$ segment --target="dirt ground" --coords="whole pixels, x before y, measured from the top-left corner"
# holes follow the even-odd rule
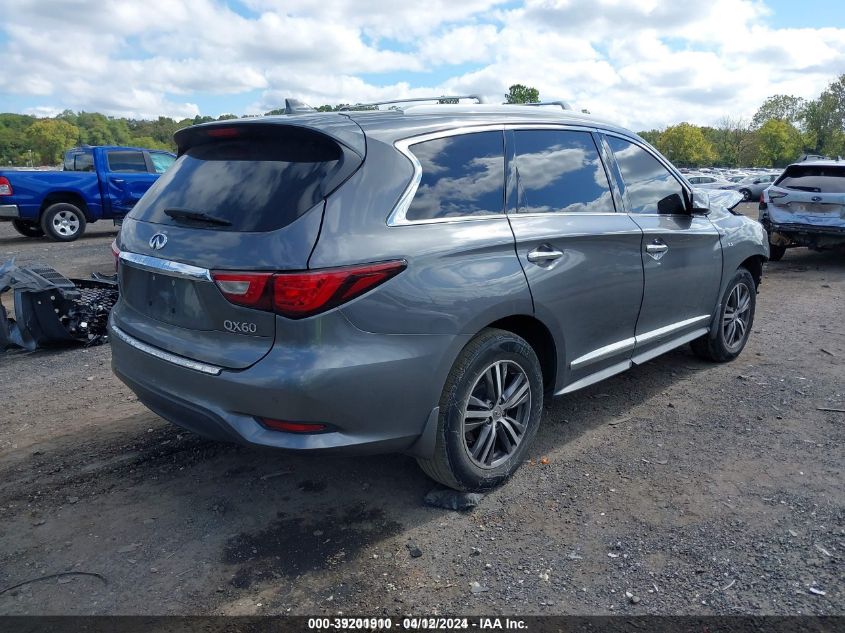
[[[45,352],[0,354],[0,591],[24,581],[67,571],[100,574],[59,576],[0,593],[1,614],[421,614],[845,614],[845,497],[843,449],[845,414],[820,408],[845,409],[845,256],[797,249],[766,267],[750,344],[736,362],[720,366],[699,361],[686,347],[590,388],[548,403],[531,457],[508,484],[486,496],[474,511],[463,513],[427,507],[422,498],[433,487],[408,456],[304,457],[209,442],[169,425],[144,408],[110,372],[110,346]],[[18,238],[9,225],[0,224],[0,259],[16,256],[20,264],[43,261],[72,277],[110,269],[113,227],[95,225],[87,236],[70,245]]]

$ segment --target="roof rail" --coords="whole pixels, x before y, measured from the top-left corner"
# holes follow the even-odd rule
[[[452,101],[456,102],[461,99],[475,99],[478,104],[483,103],[483,98],[479,95],[472,94],[470,95],[445,95],[429,97],[419,97],[381,101],[368,103],[361,103],[345,106],[339,109],[339,111],[346,111],[362,109],[376,109],[381,105],[387,105],[403,103],[430,101]]]
[[[553,101],[530,102],[524,103],[514,103],[506,102],[502,104],[505,105],[533,106],[550,106],[555,105],[560,107],[564,110],[572,110],[571,106],[568,102],[557,100]]]

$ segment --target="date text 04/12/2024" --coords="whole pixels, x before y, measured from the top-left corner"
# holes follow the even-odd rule
[[[524,620],[516,618],[484,617],[466,618],[428,617],[406,617],[396,621],[389,617],[337,617],[333,618],[308,618],[308,630],[389,630],[393,628],[412,631],[441,630],[473,630],[484,631],[507,630],[527,630],[527,624]]]

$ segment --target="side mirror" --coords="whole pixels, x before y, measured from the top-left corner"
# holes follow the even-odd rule
[[[710,206],[711,206],[709,194],[703,190],[693,189],[692,192],[692,196],[691,213],[694,215],[708,215],[710,212]]]

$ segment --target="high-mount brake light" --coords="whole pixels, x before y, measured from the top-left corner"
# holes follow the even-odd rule
[[[239,136],[241,134],[237,128],[212,128],[207,130],[207,134],[209,137],[220,138],[230,138]]]
[[[213,279],[227,300],[235,304],[256,309],[271,310],[280,315],[293,319],[309,317],[341,305],[363,294],[397,275],[408,266],[404,260],[392,261],[346,267],[295,272],[263,273],[216,271],[212,273]]]

